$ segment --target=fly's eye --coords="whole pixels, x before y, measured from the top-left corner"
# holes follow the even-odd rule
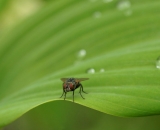
[[[72,87],[73,86],[70,82],[69,86]]]

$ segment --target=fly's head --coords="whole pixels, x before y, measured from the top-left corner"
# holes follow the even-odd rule
[[[65,92],[67,92],[71,91],[71,89],[73,85],[72,83],[66,82],[67,83],[63,83],[63,88]]]
[[[70,78],[66,80],[63,84],[63,88],[65,92],[73,91],[75,88],[76,83],[74,78]]]

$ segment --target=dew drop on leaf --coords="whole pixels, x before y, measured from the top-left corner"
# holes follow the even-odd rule
[[[102,68],[100,70],[101,73],[105,72],[105,70],[106,69]]]
[[[160,55],[157,59],[156,64],[156,68],[160,69]]]
[[[117,6],[118,9],[121,10],[125,10],[129,8],[130,8],[131,4],[130,1],[126,0],[122,0],[124,1],[120,1]]]
[[[85,49],[81,49],[78,53],[77,57],[78,56],[80,58],[84,57],[85,55],[86,57],[86,50]]]
[[[93,68],[89,68],[89,70],[88,68],[86,72],[89,74],[94,74],[95,73],[95,69]]]
[[[125,16],[131,16],[132,14],[132,10],[129,10],[125,11]]]
[[[102,14],[101,12],[97,11],[95,13],[94,11],[93,17],[96,18],[100,18]]]

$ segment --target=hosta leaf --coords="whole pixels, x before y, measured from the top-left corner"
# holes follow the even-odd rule
[[[89,94],[83,94],[85,100],[81,98],[77,89],[75,93],[75,103],[80,104],[105,113],[120,116],[145,116],[149,115],[160,114],[159,94],[160,90],[159,86],[160,72],[156,67],[156,60],[159,55],[160,46],[159,33],[160,27],[159,8],[160,2],[156,0],[150,1],[115,1],[107,3],[106,1],[85,1],[87,0],[77,1],[70,0],[62,1],[54,1],[45,7],[36,14],[16,27],[11,33],[5,36],[1,37],[0,46],[0,83],[1,87],[0,96],[0,126],[6,125],[38,105],[55,100],[64,100],[59,98],[62,93],[62,83],[59,78],[66,77],[91,78],[89,80],[82,82],[84,89]],[[72,93],[68,93],[66,100],[72,101]],[[86,51],[86,55],[82,54],[78,55],[80,50]]]

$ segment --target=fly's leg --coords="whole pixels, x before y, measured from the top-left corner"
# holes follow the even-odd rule
[[[82,95],[81,92],[83,92],[83,87],[80,83],[80,91],[79,92],[82,98],[85,99]]]
[[[60,98],[64,95],[65,91],[64,93],[64,90]]]
[[[66,95],[68,93],[64,92],[65,94],[64,99],[65,101]]]
[[[82,88],[82,92],[87,94],[83,89],[83,87],[81,83],[80,86]]]
[[[73,92],[73,103],[74,101],[74,90]]]
[[[62,95],[60,98],[64,95],[64,101],[66,97],[66,92],[65,91],[63,91]],[[65,95],[64,94],[65,94]]]

